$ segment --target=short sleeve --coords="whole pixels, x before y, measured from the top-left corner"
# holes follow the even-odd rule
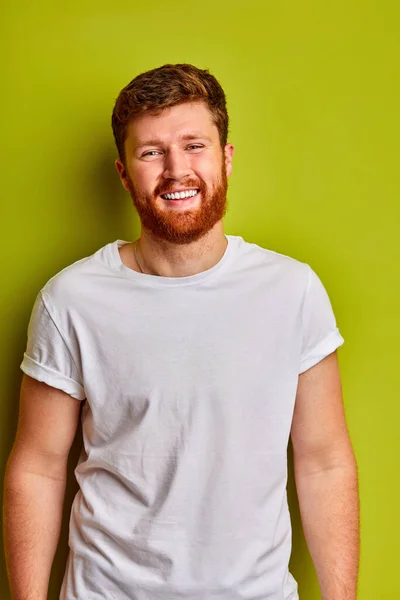
[[[303,305],[302,322],[302,346],[299,373],[302,373],[316,364],[344,343],[344,339],[341,335],[337,326],[335,317],[329,297],[321,281],[314,271],[307,265],[309,270],[308,283]]]
[[[49,302],[41,290],[36,298],[32,311],[28,327],[27,346],[20,367],[24,373],[55,388],[60,389],[78,400],[84,400],[86,396],[79,372],[66,342],[49,311]]]

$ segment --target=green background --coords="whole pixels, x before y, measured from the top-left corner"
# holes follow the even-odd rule
[[[225,220],[225,231],[309,263],[318,273],[328,291],[345,344],[339,351],[347,420],[359,467],[362,527],[359,596],[360,600],[397,600],[399,596],[397,579],[399,526],[398,511],[399,482],[398,387],[400,320],[399,313],[399,48],[399,5],[397,1],[285,1],[281,2],[185,1],[138,3],[122,0],[117,3],[86,0],[65,3],[20,1],[6,6],[0,38],[3,73],[0,115],[3,123],[1,206],[1,402],[0,407],[2,476],[16,428],[21,375],[19,367],[25,347],[28,321],[36,293],[57,271],[116,239],[134,240],[138,233],[138,221],[129,196],[123,191],[113,164],[115,152],[110,124],[111,109],[121,88],[139,73],[166,63],[190,62],[215,74],[226,91],[231,122],[229,139],[236,147],[232,176],[229,181],[229,210]],[[315,572],[304,541],[294,487],[291,451],[289,446],[289,496],[293,522],[293,554],[290,567],[298,582],[302,600],[320,599]],[[76,489],[72,471],[81,442],[78,435],[72,450],[63,530],[52,575],[49,600],[57,599],[66,560],[69,507]],[[2,558],[0,597],[9,599]]]

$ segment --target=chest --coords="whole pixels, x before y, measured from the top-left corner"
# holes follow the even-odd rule
[[[134,382],[138,388],[157,382],[165,386],[174,385],[179,381],[182,386],[198,385],[206,379],[216,382],[220,380],[241,382],[274,379],[291,375],[299,357],[300,340],[298,314],[287,302],[280,302],[279,298],[250,293],[197,295],[195,291],[186,295],[170,293],[144,299],[136,298],[112,305],[105,305],[86,314],[81,326],[82,330],[80,337],[83,375],[86,384],[93,378],[111,377],[121,382]]]
[[[195,427],[199,432],[230,432],[229,437],[233,440],[246,434],[250,440],[256,431],[258,439],[267,430],[285,439],[292,415],[298,372],[300,342],[297,311],[270,294],[251,291],[200,295],[194,290],[186,294],[165,293],[161,296],[133,297],[114,305],[102,305],[87,313],[78,328],[81,349],[83,377],[92,420],[102,439],[131,438],[136,426],[137,439],[151,437],[153,445],[158,443],[157,426],[168,432],[175,441]]]

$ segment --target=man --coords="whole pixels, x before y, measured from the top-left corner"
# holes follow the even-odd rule
[[[357,467],[345,423],[336,350],[343,342],[326,292],[316,273],[306,264],[224,233],[222,219],[226,209],[227,178],[231,175],[234,147],[227,142],[228,122],[224,92],[209,71],[185,64],[164,66],[139,75],[119,93],[111,120],[119,156],[115,163],[124,188],[130,193],[142,224],[138,241],[115,240],[54,276],[38,294],[29,324],[27,349],[21,366],[23,373],[19,427],[6,474],[6,542],[8,570],[14,600],[44,600],[60,528],[68,454],[77,426],[81,400],[84,446],[75,472],[80,487],[73,504],[70,523],[70,550],[60,598],[86,600],[297,600],[297,583],[288,570],[291,547],[291,526],[286,494],[288,439],[292,438],[297,490],[305,536],[316,570],[324,600],[355,600],[358,562],[358,516]]]

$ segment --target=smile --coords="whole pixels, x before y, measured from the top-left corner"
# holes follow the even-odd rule
[[[185,191],[179,192],[166,194],[162,194],[161,197],[164,199],[171,200],[175,200],[187,198],[191,198],[197,195],[198,191],[199,190],[189,190],[191,191],[183,192]]]

